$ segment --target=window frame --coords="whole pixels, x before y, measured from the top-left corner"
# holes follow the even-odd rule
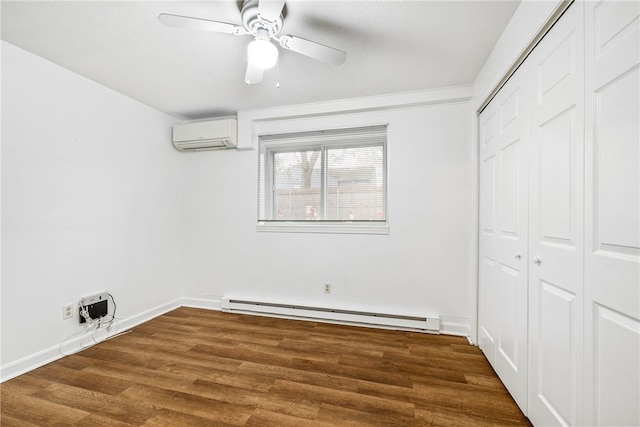
[[[387,124],[383,125],[286,134],[259,136],[258,205],[258,217],[257,230],[269,232],[345,233],[350,234],[389,234],[388,205],[388,163]],[[275,214],[275,179],[274,156],[279,153],[292,153],[316,150],[320,152],[320,195],[322,218],[327,217],[327,184],[328,152],[337,149],[357,148],[358,147],[382,147],[382,156],[383,208],[384,220],[284,220],[264,219],[265,213],[270,212],[269,217],[273,218]],[[366,131],[374,129],[374,137],[369,137]]]

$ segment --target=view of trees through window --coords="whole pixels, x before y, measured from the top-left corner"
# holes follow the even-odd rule
[[[308,220],[337,221],[385,221],[385,191],[384,144],[379,144],[367,145],[307,148],[294,151],[272,151],[273,192],[272,196],[273,220],[293,221]]]

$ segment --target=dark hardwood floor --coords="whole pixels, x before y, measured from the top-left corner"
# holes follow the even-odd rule
[[[232,314],[199,309],[181,308],[136,327],[132,332],[102,343],[75,355],[64,358],[1,384],[1,426],[19,426],[329,426],[411,426],[440,425],[447,426],[530,425],[499,380],[478,348],[470,345],[465,338],[383,330]]]

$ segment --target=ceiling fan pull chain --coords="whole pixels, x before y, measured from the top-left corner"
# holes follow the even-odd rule
[[[279,62],[281,61],[278,61],[277,64],[277,77],[276,88],[280,89],[279,76]]]

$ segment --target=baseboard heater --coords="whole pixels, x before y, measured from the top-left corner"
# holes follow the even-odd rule
[[[433,333],[439,333],[440,323],[439,317],[413,316],[343,309],[339,308],[317,307],[293,304],[227,298],[223,297],[221,301],[221,307],[223,311],[240,313],[273,315],[279,317],[296,318],[310,320],[320,320],[331,322],[374,326],[397,329]]]

